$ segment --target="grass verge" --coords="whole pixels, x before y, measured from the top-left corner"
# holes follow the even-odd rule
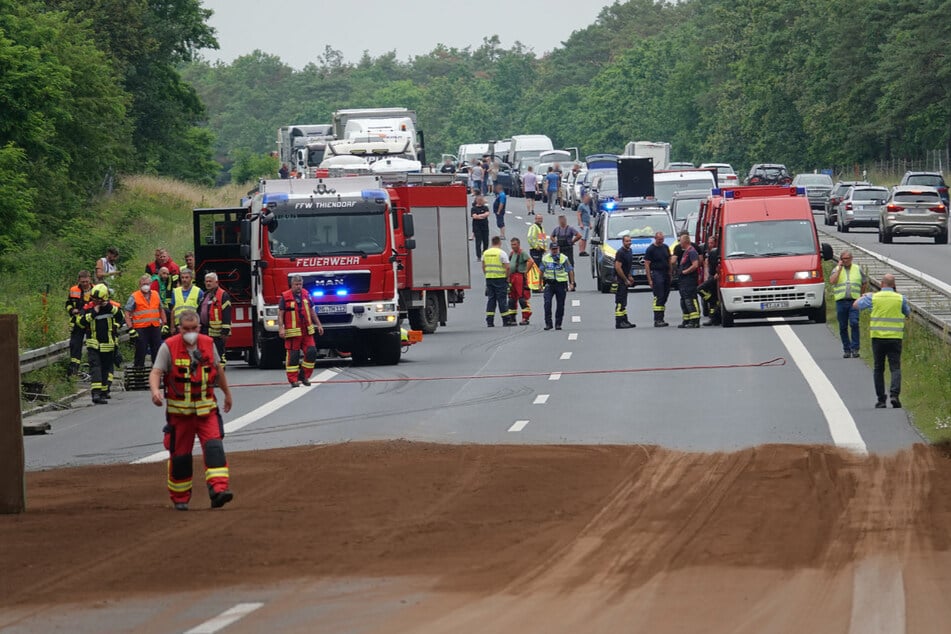
[[[912,319],[906,324],[902,354],[902,405],[906,410],[913,425],[932,443],[951,442],[951,346],[925,326]],[[868,366],[872,365],[871,343],[868,336],[869,312],[864,310],[860,316],[861,348],[862,359]],[[831,288],[826,286],[828,325],[838,341],[838,325]],[[827,280],[833,265],[828,262],[824,264]],[[870,404],[874,396],[871,380],[869,386]]]

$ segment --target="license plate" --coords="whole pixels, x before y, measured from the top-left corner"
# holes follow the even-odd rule
[[[761,302],[761,310],[780,309],[789,307],[789,301],[774,301],[770,302]]]
[[[632,276],[637,276],[644,275],[645,273],[645,269],[639,268],[632,268]]]
[[[328,314],[347,313],[347,305],[318,305],[317,310],[318,314]]]

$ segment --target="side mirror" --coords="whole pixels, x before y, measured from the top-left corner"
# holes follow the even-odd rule
[[[241,244],[239,248],[240,255],[244,259],[249,260],[251,255],[251,249],[249,244]],[[242,238],[243,240],[243,235]]]
[[[251,224],[250,220],[243,219],[240,224],[240,235],[239,240],[242,247],[246,245],[250,246],[251,238]],[[248,257],[243,255],[243,249],[242,252],[243,257]]]
[[[405,248],[408,250],[414,250],[416,246],[416,244],[415,239],[409,238],[405,240]]]
[[[833,249],[831,245],[827,243],[821,243],[821,256],[824,261],[829,261],[833,259]]]
[[[590,243],[594,245],[599,245],[603,242],[602,241],[599,236],[592,236],[590,239]]]
[[[403,215],[403,233],[406,238],[410,238],[414,236],[414,223],[412,214],[407,213]]]

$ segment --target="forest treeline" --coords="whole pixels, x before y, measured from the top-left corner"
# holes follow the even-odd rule
[[[728,161],[739,167],[762,161],[781,161],[794,168],[828,167],[862,161],[916,155],[951,143],[951,0],[685,0],[677,3],[634,0],[605,7],[593,24],[577,29],[563,44],[542,58],[520,44],[505,48],[489,29],[481,46],[459,49],[440,45],[427,54],[401,60],[395,52],[350,63],[312,31],[314,62],[299,70],[260,50],[227,64],[202,61],[194,51],[217,46],[200,0],[0,0],[0,196],[0,256],[39,234],[38,224],[75,232],[86,201],[115,173],[155,173],[201,182],[227,179],[234,160],[244,175],[253,157],[274,150],[277,127],[288,123],[329,123],[331,111],[344,107],[401,106],[417,109],[431,161],[463,144],[523,133],[545,133],[560,147],[579,146],[583,152],[620,151],[627,141],[642,139],[671,141],[676,160]]]

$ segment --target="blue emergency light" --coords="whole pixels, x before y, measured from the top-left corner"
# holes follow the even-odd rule
[[[336,291],[336,295],[339,296],[343,296],[347,295],[347,290],[345,289],[337,289]]]
[[[326,293],[322,290],[315,290],[311,293],[313,297],[323,297]]]

